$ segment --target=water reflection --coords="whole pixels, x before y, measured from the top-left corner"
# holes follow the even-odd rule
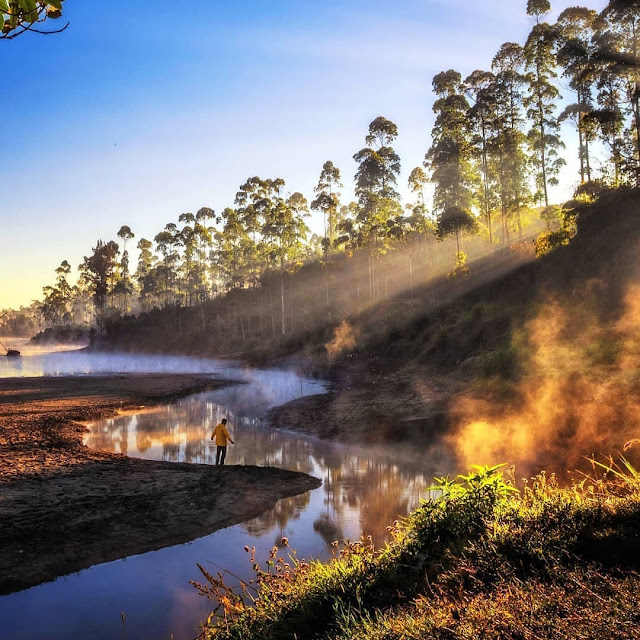
[[[78,353],[41,356],[38,363],[25,357],[23,375],[40,375],[50,372],[107,374],[117,372],[197,372],[243,380],[243,384],[187,398],[174,404],[93,424],[85,442],[92,447],[148,459],[213,464],[215,452],[209,441],[212,429],[222,417],[228,417],[236,444],[229,449],[227,459],[230,464],[276,466],[309,473],[324,480],[320,489],[279,501],[273,509],[252,520],[185,544],[104,564],[45,585],[0,598],[0,618],[3,622],[2,633],[13,640],[61,640],[91,636],[92,640],[110,640],[123,634],[121,611],[127,616],[127,638],[170,638],[192,640],[197,634],[198,625],[210,612],[210,603],[198,596],[188,580],[201,578],[195,563],[216,571],[222,567],[247,580],[252,572],[243,545],[256,546],[258,558],[266,558],[269,549],[287,535],[300,557],[328,558],[333,539],[357,539],[362,533],[371,534],[378,543],[386,538],[386,526],[418,505],[434,475],[451,473],[453,465],[447,454],[436,449],[422,452],[390,447],[348,447],[268,428],[259,421],[267,409],[299,397],[324,391],[323,384],[286,371],[257,371],[218,361],[178,358],[111,356]],[[0,358],[0,377],[7,374],[6,364]]]
[[[269,372],[255,376],[251,383],[186,398],[174,404],[135,415],[125,415],[94,424],[85,441],[90,447],[137,457],[175,462],[215,464],[215,448],[210,440],[212,430],[223,417],[227,417],[236,445],[229,445],[227,464],[274,466],[315,475],[323,480],[321,508],[313,512],[313,529],[326,544],[344,537],[356,537],[363,533],[372,535],[378,544],[386,538],[386,527],[397,518],[406,515],[418,505],[434,474],[446,469],[447,460],[430,459],[426,461],[412,452],[391,447],[347,447],[266,427],[257,415],[274,403],[300,395],[300,382],[274,390],[282,381]],[[245,525],[245,529],[251,536],[260,536],[273,529],[276,540],[290,522],[309,506],[308,494],[280,502],[275,509]]]

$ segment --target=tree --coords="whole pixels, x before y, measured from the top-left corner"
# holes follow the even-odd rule
[[[308,204],[302,193],[296,192],[286,200],[278,198],[269,210],[262,230],[268,249],[269,256],[278,266],[279,271],[281,306],[281,332],[283,336],[286,332],[285,315],[284,273],[287,266],[298,258],[302,251],[302,241],[308,231],[304,218],[308,216]]]
[[[626,168],[636,185],[640,185],[640,2],[636,0],[611,0],[601,14],[606,23],[605,33],[608,37],[608,49],[601,52],[601,58],[605,61],[608,72],[616,75],[623,81],[627,108],[631,117],[630,130],[627,140],[631,151],[628,158]]]
[[[335,243],[337,226],[339,219],[340,193],[336,190],[342,188],[340,171],[330,160],[324,163],[318,183],[314,191],[317,195],[310,205],[313,210],[322,212],[324,224],[324,237],[322,241],[322,246],[324,259],[323,264],[327,313],[331,322],[330,298],[328,272],[328,261],[330,252]]]
[[[371,301],[378,296],[378,276],[377,272],[379,255],[384,252],[384,234],[388,220],[400,211],[399,195],[395,189],[401,166],[399,157],[391,146],[398,134],[397,126],[389,120],[381,116],[370,123],[369,132],[365,139],[367,146],[354,155],[354,159],[359,165],[355,177],[355,192],[359,202],[358,221],[363,242],[369,248],[369,291]]]
[[[79,270],[91,293],[99,324],[107,307],[107,299],[110,292],[110,287],[117,264],[117,256],[119,252],[119,246],[113,241],[105,242],[98,240],[91,255],[84,258],[83,263],[79,266]]]
[[[70,320],[71,316],[69,309],[72,298],[72,289],[67,280],[67,278],[71,271],[71,267],[65,259],[55,271],[56,275],[56,282],[55,286],[47,286],[43,288],[44,299],[41,308],[41,313],[45,321],[51,325],[56,325],[65,324]]]
[[[527,71],[526,78],[528,86],[524,102],[528,116],[533,125],[528,134],[529,145],[534,155],[535,176],[537,188],[537,200],[544,200],[545,208],[549,207],[548,186],[558,184],[557,177],[561,167],[566,163],[558,155],[558,149],[565,147],[559,136],[559,123],[555,116],[556,102],[561,96],[553,81],[557,76],[555,70],[556,65],[555,50],[557,35],[556,29],[541,19],[551,10],[549,0],[528,0],[527,13],[536,20],[525,44],[524,51]]]
[[[424,233],[427,223],[423,208],[418,204],[409,216],[397,216],[391,219],[388,223],[388,235],[391,239],[392,244],[407,256],[408,263],[409,281],[410,292],[413,292],[414,285],[413,268],[413,261],[414,255],[418,248],[420,235]]]
[[[509,240],[509,218],[515,214],[520,236],[522,232],[521,217],[521,209],[529,199],[527,160],[524,149],[526,138],[523,129],[524,125],[523,108],[523,91],[526,81],[523,71],[525,60],[523,47],[516,43],[507,42],[502,45],[492,62],[492,70],[495,75],[495,82],[493,90],[496,111],[492,126],[490,141],[490,152],[491,162],[495,167],[498,196],[500,202],[502,225],[502,237],[505,247]]]
[[[490,247],[493,247],[492,214],[495,199],[493,188],[495,177],[492,170],[493,166],[489,161],[491,131],[497,118],[497,106],[495,77],[493,73],[480,70],[476,70],[465,79],[466,91],[472,102],[468,112],[469,118],[474,134],[471,140],[471,150],[480,167],[482,178],[482,186],[479,192],[478,200],[487,226]]]
[[[438,238],[442,240],[447,236],[454,235],[456,240],[456,248],[455,265],[453,273],[454,276],[460,273],[465,273],[469,270],[465,267],[466,260],[466,256],[461,249],[461,238],[464,231],[473,232],[477,229],[477,223],[472,215],[467,211],[459,207],[453,206],[445,210],[438,221],[437,234]]]
[[[339,201],[340,194],[336,190],[342,188],[340,171],[330,160],[324,163],[318,183],[314,191],[317,195],[311,204],[312,210],[323,212],[325,237],[325,255],[329,253],[330,249],[333,244],[335,239],[337,219],[337,214],[340,202]]]
[[[246,264],[249,271],[248,276],[253,286],[257,286],[259,275],[267,265],[268,256],[264,253],[260,235],[275,200],[280,197],[281,192],[285,185],[285,181],[280,178],[265,180],[255,176],[248,179],[240,188],[235,197],[236,210],[239,220],[244,227],[252,243],[246,245],[246,249],[251,255],[247,256]]]
[[[133,284],[130,277],[129,270],[129,255],[127,249],[127,242],[135,237],[129,226],[123,225],[116,235],[123,241],[123,247],[122,256],[120,264],[120,268],[121,272],[119,280],[114,288],[114,294],[122,296],[123,301],[122,310],[125,314],[128,310],[128,298],[133,292]]]
[[[137,244],[139,252],[138,263],[136,271],[134,276],[138,284],[141,305],[144,310],[151,308],[153,301],[153,288],[150,278],[154,265],[157,261],[157,257],[153,254],[152,249],[153,245],[152,242],[145,238],[141,238]]]
[[[68,23],[59,29],[43,31],[39,26],[48,20],[56,20],[62,16],[63,0],[49,0],[45,1],[29,0],[0,0],[0,39],[11,40],[27,32],[48,35],[62,32],[68,27]]]
[[[179,232],[175,223],[168,223],[163,230],[155,236],[154,241],[156,244],[157,250],[162,256],[162,264],[154,266],[154,273],[156,281],[156,291],[161,291],[165,306],[176,303],[179,299],[179,292],[177,289],[177,271],[179,264],[180,257],[177,249],[180,241],[178,236]]]
[[[411,192],[417,195],[417,204],[425,208],[425,199],[424,188],[428,181],[428,177],[422,167],[415,167],[411,172],[408,181],[408,185]]]
[[[626,86],[619,62],[620,54],[618,48],[618,39],[615,33],[609,28],[608,21],[604,19],[598,22],[594,38],[596,67],[597,109],[592,109],[587,117],[599,130],[601,140],[610,148],[610,165],[612,172],[606,171],[607,182],[614,187],[618,187],[626,176],[625,147],[624,132],[625,120],[624,97],[626,93]]]
[[[425,166],[431,170],[431,179],[435,186],[434,195],[434,211],[438,217],[448,208],[453,207],[470,208],[472,201],[472,192],[473,174],[471,164],[469,132],[467,116],[470,105],[463,93],[462,76],[456,71],[450,70],[436,75],[433,80],[433,89],[437,97],[433,109],[436,114],[436,120],[432,132],[432,145],[425,157]]]
[[[592,181],[590,151],[590,144],[595,138],[595,129],[593,121],[589,116],[593,108],[592,101],[592,90],[596,77],[597,66],[594,59],[595,48],[593,42],[598,15],[595,11],[582,7],[571,7],[561,13],[557,22],[559,45],[557,53],[557,61],[564,69],[563,75],[569,79],[569,85],[576,95],[576,102],[568,105],[560,116],[559,122],[571,117],[576,125],[579,141],[580,178],[581,184]]]
[[[228,289],[241,288],[244,284],[248,268],[247,259],[250,254],[250,240],[248,235],[237,211],[229,207],[224,209],[221,216],[222,220],[222,231],[216,233],[218,250],[216,257],[216,261],[226,281]]]

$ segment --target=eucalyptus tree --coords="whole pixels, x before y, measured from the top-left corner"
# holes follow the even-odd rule
[[[125,314],[128,310],[128,298],[133,292],[133,284],[130,277],[129,268],[129,254],[127,250],[127,242],[135,237],[135,235],[128,225],[123,225],[118,231],[117,236],[122,240],[123,244],[122,256],[120,262],[120,277],[114,288],[114,295],[121,295],[123,303],[121,308]]]
[[[475,219],[469,211],[457,206],[451,206],[444,211],[438,220],[437,233],[438,238],[442,240],[448,236],[454,235],[456,242],[456,252],[454,269],[452,275],[456,276],[467,272],[466,261],[466,255],[462,249],[462,236],[465,231],[472,233],[477,232],[477,223]]]
[[[314,190],[317,195],[311,204],[311,209],[322,212],[324,222],[325,244],[325,254],[329,253],[330,249],[334,242],[336,233],[337,216],[340,204],[340,193],[337,191],[342,187],[340,170],[334,165],[332,161],[326,161],[323,166],[318,183]]]
[[[471,103],[468,113],[469,121],[472,128],[471,145],[472,156],[477,160],[482,178],[482,185],[479,191],[477,199],[488,230],[490,247],[493,248],[492,212],[495,205],[494,185],[496,181],[494,166],[489,162],[491,133],[495,126],[497,115],[496,82],[494,74],[486,71],[476,70],[465,79],[464,84]]]
[[[246,280],[248,269],[247,259],[250,258],[252,250],[251,241],[239,214],[235,209],[226,207],[221,214],[222,230],[215,232],[217,244],[217,251],[215,251],[216,261],[229,289],[242,288]]]
[[[198,293],[201,302],[208,298],[211,290],[214,286],[217,275],[215,266],[209,260],[209,256],[212,255],[214,238],[216,229],[214,225],[220,223],[221,219],[212,208],[206,207],[201,207],[195,215],[194,232],[197,246],[198,278],[201,287]]]
[[[153,289],[149,280],[154,265],[157,261],[157,258],[152,251],[153,246],[152,242],[145,238],[141,238],[136,245],[139,251],[137,268],[134,277],[138,285],[140,300],[140,304],[143,310],[149,310],[153,305]]]
[[[428,177],[422,167],[415,167],[411,172],[408,179],[408,186],[410,191],[416,196],[417,200],[416,204],[426,208],[425,194],[424,191],[425,187],[428,182]]]
[[[364,139],[367,146],[354,155],[354,160],[359,164],[355,177],[355,192],[359,203],[358,221],[363,244],[367,247],[369,258],[369,289],[370,299],[374,300],[378,295],[378,259],[385,249],[385,232],[388,220],[400,210],[400,198],[395,188],[401,166],[400,159],[392,146],[398,135],[398,128],[394,123],[380,115],[370,123],[368,135]]]
[[[323,166],[318,183],[314,190],[317,195],[311,204],[311,209],[322,212],[324,225],[324,237],[321,242],[323,257],[322,263],[324,274],[325,295],[328,320],[331,321],[330,296],[328,273],[328,263],[329,255],[335,243],[337,226],[339,220],[340,194],[338,190],[342,187],[340,170],[330,161],[326,161]]]
[[[563,69],[563,76],[568,78],[570,88],[576,93],[576,101],[566,107],[559,118],[560,122],[571,117],[575,122],[578,135],[581,185],[592,180],[590,149],[590,144],[595,138],[596,130],[593,119],[590,115],[593,109],[593,89],[597,74],[594,39],[598,15],[596,11],[583,7],[570,7],[561,13],[557,22],[559,44],[557,52],[557,62]]]
[[[303,241],[309,231],[304,221],[308,214],[308,204],[302,193],[296,192],[287,199],[278,197],[268,211],[262,230],[270,259],[278,266],[279,274],[281,306],[281,334],[285,335],[286,329],[284,278],[285,270],[299,259],[303,252]]]
[[[428,225],[428,222],[424,213],[425,209],[422,205],[416,205],[413,209],[410,215],[398,215],[388,221],[388,229],[387,234],[390,239],[393,246],[407,256],[408,264],[409,286],[411,294],[414,288],[414,281],[413,266],[414,256],[419,247],[419,240],[423,236]]]
[[[607,24],[604,28],[610,48],[602,56],[606,62],[607,72],[618,76],[624,86],[625,107],[630,117],[629,133],[623,138],[630,148],[625,168],[635,184],[640,186],[640,0],[610,0],[602,15]]]
[[[177,250],[179,242],[177,225],[174,223],[168,223],[163,230],[155,236],[154,241],[156,245],[156,249],[161,255],[161,264],[156,265],[154,269],[155,277],[157,281],[157,290],[161,291],[165,306],[166,305],[174,304],[179,301],[179,292],[176,287],[178,279],[177,275],[180,259],[178,250]]]
[[[532,126],[528,134],[529,145],[534,155],[535,178],[537,191],[535,199],[544,201],[545,209],[549,208],[549,198],[548,187],[558,184],[557,177],[561,168],[565,163],[557,151],[565,146],[559,135],[560,124],[555,114],[557,101],[561,96],[553,81],[557,78],[555,52],[557,40],[557,30],[543,19],[551,10],[550,0],[527,0],[527,14],[535,19],[535,23],[525,43],[524,50],[526,65],[527,92],[524,102]]]
[[[196,217],[193,213],[189,212],[178,215],[178,222],[184,224],[178,233],[177,238],[179,244],[183,250],[183,264],[181,265],[182,277],[186,303],[189,306],[193,305],[197,292],[201,290],[202,284],[200,281],[201,271],[199,267],[197,255],[198,245],[198,239],[195,232]]]
[[[492,70],[495,75],[494,93],[495,111],[490,141],[491,161],[495,168],[498,197],[500,202],[502,226],[502,240],[505,247],[509,240],[509,218],[515,214],[519,230],[521,234],[521,209],[529,199],[528,174],[528,165],[525,150],[526,136],[524,132],[525,121],[523,113],[523,92],[526,82],[524,71],[525,58],[523,47],[516,43],[508,42],[502,45],[492,61]]]
[[[247,257],[248,276],[253,287],[257,285],[260,274],[268,265],[269,256],[265,251],[264,243],[261,234],[264,225],[276,200],[281,197],[281,193],[285,185],[285,181],[281,178],[271,179],[263,179],[256,176],[249,178],[238,190],[235,200],[237,214],[247,233],[251,243],[245,245],[245,249],[250,253]]]
[[[60,18],[62,14],[64,0],[49,0],[45,1],[33,0],[0,0],[0,39],[10,40],[28,32],[49,35],[62,32],[67,28],[68,24],[58,28],[43,30],[41,25],[46,22]]]
[[[464,92],[461,74],[453,69],[437,74],[433,79],[433,90],[437,97],[433,107],[436,119],[432,132],[432,144],[425,157],[425,167],[431,171],[431,180],[434,184],[434,212],[438,219],[447,208],[454,207],[470,208],[473,200],[473,185],[474,179],[471,158],[471,146],[468,119],[469,104]]]
[[[79,271],[91,294],[98,320],[98,324],[101,325],[104,313],[107,309],[107,301],[111,293],[110,287],[117,267],[117,256],[119,252],[119,246],[113,241],[105,242],[98,240],[90,256],[85,256],[82,264],[78,267]]]
[[[56,282],[54,286],[45,286],[43,289],[43,302],[41,306],[41,313],[45,321],[50,325],[66,324],[71,317],[69,312],[73,294],[72,288],[69,284],[67,278],[71,271],[71,266],[65,259],[55,271],[56,275]]]
[[[356,291],[357,309],[361,310],[361,295],[360,282],[356,252],[363,244],[363,234],[357,218],[358,214],[359,206],[357,202],[352,202],[341,207],[341,220],[337,226],[337,236],[334,245],[337,248],[343,248],[348,259],[349,257],[353,266],[354,278],[354,284]]]

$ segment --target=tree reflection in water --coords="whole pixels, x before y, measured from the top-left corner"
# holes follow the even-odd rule
[[[215,448],[210,440],[212,429],[223,417],[227,417],[236,445],[229,445],[227,464],[275,466],[311,474],[323,479],[322,500],[312,500],[309,493],[278,501],[275,508],[243,525],[249,535],[259,537],[272,531],[277,541],[284,534],[286,527],[308,509],[312,509],[313,530],[327,545],[348,535],[371,534],[378,545],[387,538],[386,526],[419,505],[434,475],[451,471],[451,460],[434,450],[417,455],[389,447],[381,448],[349,447],[268,428],[261,423],[256,407],[266,407],[274,395],[260,385],[252,396],[252,385],[239,385],[223,390],[189,397],[174,404],[133,415],[121,416],[92,425],[85,442],[91,447],[145,458],[208,464],[215,463]]]

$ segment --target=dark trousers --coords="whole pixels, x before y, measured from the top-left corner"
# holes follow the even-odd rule
[[[216,457],[216,465],[224,465],[225,458],[226,456],[227,446],[219,446],[218,444],[217,448]]]

